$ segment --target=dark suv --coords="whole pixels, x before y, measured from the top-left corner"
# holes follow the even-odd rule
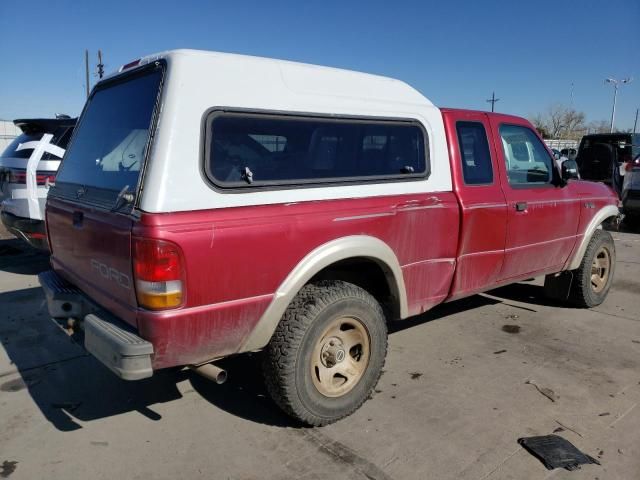
[[[578,164],[580,174],[582,179],[603,182],[613,187],[620,196],[624,177],[626,164],[630,163],[640,152],[640,134],[622,133],[611,133],[609,134],[594,134],[584,136],[580,143],[576,160]]]

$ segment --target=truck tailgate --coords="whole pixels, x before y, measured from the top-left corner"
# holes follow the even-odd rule
[[[132,272],[131,247],[131,232],[133,224],[131,217],[57,199],[50,199],[47,208],[47,219],[52,252],[51,261],[53,267],[57,272],[90,296],[99,305],[111,311],[130,324],[135,326],[137,305]]]

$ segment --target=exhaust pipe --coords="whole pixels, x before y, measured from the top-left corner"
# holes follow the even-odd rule
[[[222,384],[226,382],[227,378],[227,371],[211,363],[198,366],[191,365],[189,368],[205,378],[209,379],[217,384]]]

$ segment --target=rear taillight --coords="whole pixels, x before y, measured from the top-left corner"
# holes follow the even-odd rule
[[[38,185],[42,185],[55,184],[55,180],[56,176],[55,173],[50,173],[44,172],[46,173],[38,173],[36,176],[37,183]]]
[[[9,183],[18,184],[26,184],[26,172],[25,170],[21,170],[11,169],[8,173],[8,181]]]
[[[138,304],[142,307],[153,310],[158,310],[178,307],[184,303],[184,264],[182,252],[176,244],[162,240],[139,238],[133,238],[133,266]]]
[[[141,59],[137,59],[124,65],[120,68],[120,72],[138,66],[140,63]]]
[[[10,169],[8,172],[8,182],[16,184],[26,184],[27,174],[26,170],[20,169]],[[37,185],[54,184],[56,176],[55,172],[42,172],[36,174],[36,181]]]

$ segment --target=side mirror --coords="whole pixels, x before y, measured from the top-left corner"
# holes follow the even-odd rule
[[[562,162],[561,167],[561,174],[562,178],[565,182],[571,179],[579,179],[580,177],[578,170],[578,166],[575,160],[567,159]]]

